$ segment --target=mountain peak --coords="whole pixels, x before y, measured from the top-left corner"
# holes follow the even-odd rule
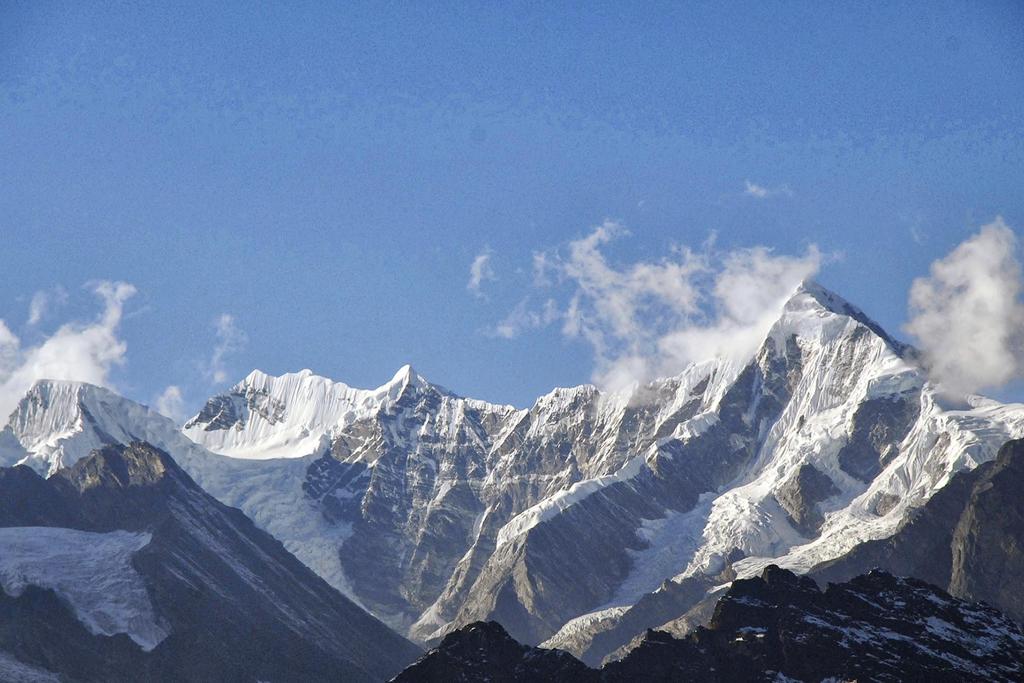
[[[851,318],[869,329],[884,341],[897,355],[902,356],[909,347],[905,344],[891,337],[882,327],[859,308],[839,295],[811,279],[804,279],[787,301],[783,309],[784,313],[797,313],[814,309],[841,316]]]
[[[811,300],[819,306],[836,314],[849,315],[852,310],[862,314],[860,310],[836,293],[826,288],[816,281],[811,279],[804,279],[796,288],[787,303],[787,307],[791,304]]]
[[[421,385],[427,383],[415,370],[411,364],[405,364],[399,369],[387,384],[390,385],[407,385],[405,384]]]
[[[190,479],[180,469],[167,453],[145,442],[136,441],[129,444],[114,444],[95,449],[87,456],[79,460],[71,467],[60,471],[62,476],[80,491],[98,487],[117,488],[156,485],[171,473],[187,482],[189,486],[194,486]]]
[[[146,441],[159,448],[165,448],[165,444],[187,441],[179,432],[174,422],[143,405],[121,396],[109,389],[84,382],[61,380],[40,380],[35,383],[18,404],[0,438],[0,464],[9,465],[19,463],[28,465],[40,473],[48,476],[65,467],[70,467],[96,449],[115,444],[127,444],[138,440]]]

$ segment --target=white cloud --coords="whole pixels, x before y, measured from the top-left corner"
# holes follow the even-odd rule
[[[551,297],[541,310],[530,310],[524,300],[496,328],[497,335],[511,338],[526,330],[563,320],[562,331],[568,337],[584,339],[593,349],[596,363],[593,378],[597,384],[613,390],[657,377],[676,374],[688,364],[722,354],[751,354],[762,340],[785,302],[802,280],[813,276],[819,268],[823,257],[814,245],[801,256],[777,255],[765,247],[722,252],[715,250],[713,236],[697,251],[679,246],[663,259],[616,266],[605,255],[606,244],[629,233],[620,225],[609,220],[586,236],[570,243],[564,251],[535,256],[534,263],[543,263],[545,273],[555,273],[568,299],[563,308]]]
[[[490,333],[494,336],[509,339],[517,337],[525,331],[546,327],[562,317],[555,300],[548,298],[540,310],[532,310],[528,307],[530,299],[524,299],[500,322],[494,328]]]
[[[650,330],[664,326],[667,320],[685,320],[697,313],[700,295],[695,279],[708,269],[706,256],[683,249],[671,258],[655,263],[639,262],[623,269],[617,269],[607,262],[600,248],[613,239],[628,234],[620,224],[607,221],[587,236],[569,244],[568,256],[559,262],[559,272],[562,278],[573,283],[576,289],[569,303],[563,330],[569,336],[579,336],[589,341],[599,358],[639,354],[650,341]]]
[[[217,341],[207,367],[207,375],[211,381],[218,384],[226,381],[228,377],[225,362],[227,357],[243,349],[248,341],[247,335],[237,326],[234,316],[228,313],[222,313],[214,322]]]
[[[914,224],[909,227],[910,236],[915,243],[919,245],[923,245],[925,241],[925,233],[923,229],[918,224]]]
[[[183,394],[181,388],[176,385],[169,385],[165,389],[155,400],[155,407],[158,412],[180,424],[184,421],[185,415],[185,410]]]
[[[769,190],[762,186],[747,180],[745,182],[745,194],[759,198],[765,198],[769,196]]]
[[[1016,256],[1017,238],[1000,216],[963,242],[945,257],[932,263],[929,276],[916,279],[911,288],[909,300],[910,319],[905,329],[916,338],[930,372],[948,389],[959,392],[972,392],[999,387],[1020,376],[1024,370],[1024,305],[1021,301],[1022,281],[1021,265]]]
[[[533,285],[541,287],[551,284],[550,276],[553,269],[546,252],[540,251],[533,253],[532,257],[533,275]]]
[[[0,378],[5,377],[17,366],[20,349],[20,339],[9,329],[4,321],[0,319]]]
[[[123,315],[124,302],[136,293],[136,289],[128,283],[103,281],[93,285],[92,291],[103,300],[104,308],[98,319],[89,323],[75,322],[67,323],[38,345],[25,348],[4,322],[0,320],[0,416],[9,415],[23,396],[36,381],[46,379],[82,381],[102,386],[109,386],[109,374],[112,368],[124,362],[127,345],[118,335],[118,328]]]
[[[63,287],[57,286],[47,290],[40,290],[34,293],[30,301],[29,310],[29,316],[27,322],[28,326],[33,326],[42,321],[42,320],[54,306],[64,304],[67,300],[67,293]]]
[[[467,285],[467,289],[476,296],[483,297],[484,295],[481,289],[483,283],[489,280],[495,280],[496,278],[494,271],[491,265],[491,260],[493,252],[490,248],[486,248],[475,257],[470,267],[470,276]]]
[[[786,185],[782,185],[772,188],[753,182],[748,179],[744,181],[745,187],[744,194],[760,199],[765,199],[774,196],[792,196],[792,190]]]
[[[683,325],[658,339],[659,356],[654,359],[653,376],[671,374],[691,363],[716,355],[745,358],[753,354],[777,319],[784,304],[803,280],[813,277],[820,268],[823,257],[816,246],[811,245],[802,256],[775,255],[770,248],[761,246],[733,251],[716,257],[719,267],[709,294],[714,312],[712,317],[698,324]]]

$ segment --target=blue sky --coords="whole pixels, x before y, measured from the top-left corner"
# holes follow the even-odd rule
[[[676,258],[683,244],[701,251],[713,232],[716,259],[759,244],[799,259],[815,244],[823,255],[818,280],[856,303],[901,337],[911,281],[998,214],[1014,232],[1024,225],[1024,13],[1020,3],[633,3],[395,3],[292,3],[265,7],[252,3],[25,3],[0,5],[0,315],[24,349],[43,342],[68,320],[88,321],[102,310],[89,288],[104,280],[133,284],[116,337],[128,348],[109,380],[131,397],[149,402],[168,385],[179,385],[189,408],[258,367],[274,374],[306,367],[357,386],[381,385],[404,362],[461,394],[524,405],[551,387],[589,381],[598,362],[593,344],[556,323],[532,325],[508,339],[494,331],[517,307],[539,317],[550,297],[562,312],[571,296],[571,282],[540,292],[533,266],[535,252],[561,257],[608,219],[620,227],[601,252],[615,269]],[[467,289],[471,263],[489,253],[479,289]],[[47,302],[29,325],[32,296]]]

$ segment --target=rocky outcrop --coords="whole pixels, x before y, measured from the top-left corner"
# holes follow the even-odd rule
[[[1024,621],[1024,594],[1020,591],[1024,583],[1024,439],[1005,444],[994,462],[981,471],[971,490],[970,498],[952,534],[950,592],[966,599],[981,600],[998,607],[1020,621]]]
[[[624,659],[605,667],[605,680],[679,680],[680,673],[695,681],[822,680],[960,681],[974,679],[1013,681],[1024,675],[1024,632],[1018,624],[991,608],[954,599],[941,590],[923,582],[876,571],[820,591],[814,581],[771,566],[760,577],[736,581],[716,607],[711,623],[680,642],[654,632]]]
[[[794,527],[807,537],[813,537],[817,535],[824,518],[819,508],[818,504],[841,492],[828,476],[812,465],[804,463],[790,479],[783,483],[776,494],[776,498],[781,506],[787,513]]]
[[[551,662],[566,662],[564,681],[687,681],[704,682],[861,680],[882,681],[1018,681],[1024,674],[1024,630],[1012,620],[984,604],[963,602],[924,582],[875,571],[821,591],[813,580],[770,565],[759,577],[736,581],[716,606],[711,622],[680,640],[660,631],[650,631],[627,656],[600,669],[582,670],[573,659],[555,652],[515,646],[497,625],[473,625],[448,636],[445,642],[396,679],[405,682],[452,680],[473,681],[502,680],[503,671],[514,668],[520,680],[550,680]],[[534,673],[530,661],[544,663]],[[494,667],[496,662],[511,663],[501,668]]]
[[[528,681],[539,683],[570,683],[593,680],[592,672],[581,662],[565,652],[532,647],[518,643],[496,622],[475,622],[446,636],[436,648],[393,679],[397,683],[449,683],[455,681],[490,681],[494,683],[510,683]]]
[[[915,394],[871,399],[861,404],[854,415],[852,429],[848,440],[839,453],[837,459],[842,470],[863,482],[870,482],[898,453],[899,445],[915,421],[920,409],[920,402]]]

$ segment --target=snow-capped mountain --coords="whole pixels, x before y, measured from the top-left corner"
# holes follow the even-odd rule
[[[713,359],[687,367],[678,375],[610,395],[590,385],[551,391],[526,410],[459,397],[405,367],[379,389],[359,390],[305,371],[274,378],[257,370],[226,393],[215,397],[179,432],[167,419],[105,390],[66,383],[40,383],[27,396],[0,437],[0,461],[29,463],[42,473],[66,466],[98,444],[141,438],[166,450],[210,493],[242,510],[327,581],[392,626],[420,641],[434,641],[459,625],[496,619],[518,640],[566,647],[592,664],[650,627],[675,619],[735,578],[758,575],[770,562],[805,573],[873,540],[889,538],[959,472],[989,461],[1006,440],[1024,435],[1024,405],[1002,405],[979,397],[948,397],[928,381],[909,348],[894,340],[857,308],[811,282],[793,294],[754,356],[746,360]]]
[[[892,536],[909,511],[922,505],[956,473],[991,459],[1002,442],[1024,433],[1024,408],[971,397],[955,400],[942,396],[913,361],[911,351],[838,296],[808,282],[792,296],[754,358],[745,364],[713,359],[627,393],[605,394],[590,386],[554,390],[525,411],[457,397],[405,368],[381,389],[360,392],[306,372],[274,378],[255,372],[225,395],[216,397],[186,426],[185,434],[214,452],[247,457],[297,456],[307,458],[304,496],[347,534],[338,549],[347,590],[374,612],[422,641],[437,638],[454,626],[485,618],[496,618],[517,638],[534,643],[624,610],[667,581],[679,584],[695,577],[713,588],[725,572],[750,577],[772,562],[801,571],[844,554],[862,542]]]

